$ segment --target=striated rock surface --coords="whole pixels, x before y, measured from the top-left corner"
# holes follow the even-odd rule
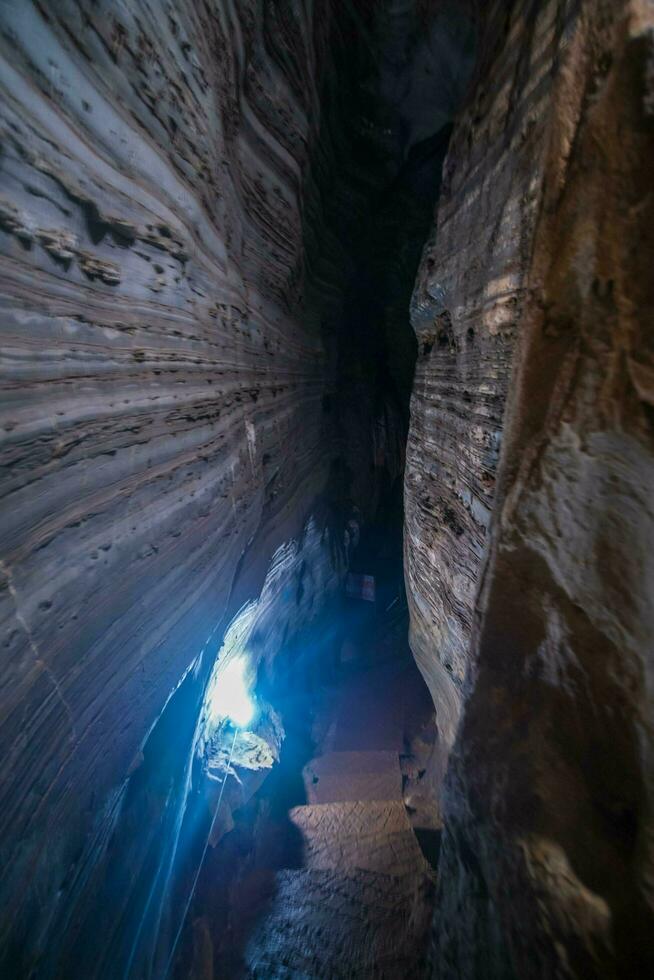
[[[554,59],[561,33],[572,16],[574,5],[553,1],[540,5],[495,3],[485,10],[475,85],[454,130],[445,164],[436,225],[425,247],[411,304],[411,317],[419,348],[412,398],[405,487],[405,571],[411,616],[410,643],[435,700],[444,749],[453,743],[470,657],[470,635],[480,566],[485,552],[502,434],[503,416],[530,262],[532,237],[547,160],[546,149]]]
[[[89,976],[149,975],[162,967],[199,853],[193,842],[211,818],[212,790],[202,775],[204,692],[229,624],[248,602],[247,646],[252,678],[270,680],[300,635],[317,656],[330,635],[322,617],[342,571],[342,521],[354,503],[367,518],[401,481],[406,408],[414,351],[405,305],[437,187],[448,122],[471,60],[468,10],[451,0],[431,12],[396,0],[372,9],[367,3],[167,2],[91,0],[7,0],[0,11],[0,300],[3,320],[0,569],[4,655],[0,685],[0,745],[7,761],[0,784],[0,947],[7,970]],[[252,789],[245,779],[234,805]]]
[[[366,916],[373,927],[369,966],[423,970],[422,955],[394,957],[391,923],[403,945],[425,936],[430,895],[405,803],[417,828],[450,759],[444,795],[421,829],[443,834],[433,957],[441,978],[643,977],[652,974],[652,554],[654,550],[652,402],[652,204],[654,19],[646,0],[494,0],[489,3],[219,0],[4,0],[0,9],[0,293],[3,332],[0,494],[0,749],[0,972],[9,976],[149,977],[168,974],[207,837],[216,845],[279,754],[283,728],[270,694],[309,674],[330,643],[328,609],[342,570],[343,521],[357,509],[356,526],[391,505],[403,473],[407,397],[417,344],[406,477],[406,571],[412,647],[437,707],[438,738],[426,732],[429,779],[415,760],[370,757],[374,727],[354,686],[349,701],[360,739],[348,748],[336,739],[309,777],[316,798],[294,812],[292,827],[307,831],[309,869],[283,866],[276,912],[253,954],[253,970],[265,973],[283,958],[282,936],[292,936],[292,970],[325,969],[302,945],[319,942],[323,901],[363,944]],[[231,759],[207,725],[207,692],[218,653],[245,655],[264,710]],[[426,245],[411,305],[413,341],[402,313],[439,184],[437,175],[470,66],[472,9],[478,9],[479,57],[471,90],[449,143],[436,226]],[[220,822],[213,819],[225,769],[230,769]],[[294,916],[303,894],[311,911]]]
[[[413,305],[413,321],[422,348],[414,390],[408,455],[406,564],[411,605],[413,649],[432,690],[446,747],[453,746],[447,779],[433,955],[435,976],[463,978],[642,977],[652,973],[654,913],[652,851],[652,581],[654,442],[652,427],[652,324],[654,320],[651,162],[654,157],[651,66],[654,55],[654,20],[648,3],[589,2],[496,5],[488,11],[479,74],[469,105],[453,133],[436,233],[425,254]]]
[[[285,4],[32,2],[9,0],[0,11],[1,158],[0,263],[3,344],[1,576],[3,636],[0,738],[5,762],[0,787],[0,941],[13,971],[48,970],[80,931],[81,912],[103,897],[94,873],[126,813],[149,812],[148,833],[167,839],[157,821],[170,791],[162,774],[148,812],[136,790],[126,791],[128,773],[143,773],[144,742],[181,679],[206,670],[232,614],[259,589],[273,550],[300,533],[327,481],[329,433],[322,404],[327,365],[320,335],[301,314],[303,186],[320,115],[318,88],[330,11],[313,27],[309,9]],[[128,909],[129,874],[139,872],[138,834],[147,830],[127,820],[129,848],[111,856],[114,868],[128,857],[127,880],[115,879]],[[97,953],[123,913],[121,904],[96,930],[96,954],[85,969],[119,973]],[[293,553],[298,572],[315,545],[329,560],[329,541],[318,533]],[[163,774],[182,724],[171,725],[156,754]]]

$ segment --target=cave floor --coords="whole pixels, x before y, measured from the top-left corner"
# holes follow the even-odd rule
[[[191,973],[193,977],[265,978],[426,977],[426,956],[434,896],[433,856],[424,844],[438,832],[423,825],[420,808],[405,805],[429,768],[429,757],[433,752],[433,710],[424,683],[408,651],[387,653],[380,662],[378,649],[368,651],[360,662],[341,664],[335,677],[318,692],[305,718],[311,733],[300,719],[302,697],[285,715],[297,718],[297,732],[289,731],[283,761],[247,820],[225,839],[205,870],[201,913],[196,905]],[[229,886],[224,885],[227,872],[232,876]],[[434,813],[433,800],[424,812]],[[237,860],[241,871],[232,875]]]
[[[267,911],[254,930],[245,949],[246,976],[274,978],[326,977],[424,977],[427,942],[433,900],[434,874],[419,845],[404,802],[401,763],[406,765],[405,720],[419,695],[412,663],[395,662],[344,676],[326,699],[325,717],[316,719],[326,729],[320,752],[302,770],[308,803],[291,808],[287,816],[303,840],[303,867],[282,868],[275,873],[274,896]]]
[[[310,694],[294,691],[282,709],[289,724],[281,760],[255,799],[235,816],[236,826],[207,857],[186,943],[174,975],[209,980],[213,978],[368,978],[427,977],[427,949],[435,886],[434,803],[429,784],[430,760],[435,754],[433,705],[408,648],[389,639],[388,622],[378,623],[377,637],[352,660],[339,663],[330,679]]]
[[[184,943],[179,955],[174,980],[202,980],[255,978],[305,980],[316,978],[425,978],[440,833],[438,800],[439,750],[433,703],[407,643],[408,617],[402,585],[401,534],[394,543],[386,526],[365,531],[354,558],[355,571],[374,574],[378,586],[376,603],[345,597],[337,618],[339,629],[333,659],[323,661],[320,671],[281,688],[273,698],[287,730],[279,761],[251,801],[234,812],[234,827],[207,855]]]

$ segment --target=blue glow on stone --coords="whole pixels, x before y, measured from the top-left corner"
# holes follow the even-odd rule
[[[218,723],[221,719],[227,718],[238,727],[243,727],[249,723],[254,715],[255,705],[250,695],[245,677],[246,661],[242,658],[234,658],[229,661],[222,670],[217,671],[208,700],[208,708],[210,721],[214,724]]]

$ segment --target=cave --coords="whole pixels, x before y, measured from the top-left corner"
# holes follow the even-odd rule
[[[0,6],[0,301],[2,305],[0,780],[0,974],[10,980],[312,980],[318,978],[473,980],[620,980],[654,975],[654,563],[654,11],[644,0],[5,0]]]

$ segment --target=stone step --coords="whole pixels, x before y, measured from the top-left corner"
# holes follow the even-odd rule
[[[402,799],[402,778],[397,751],[342,751],[329,753],[312,759],[303,769],[303,776],[308,802],[312,804],[345,801],[367,801],[398,800]]]
[[[270,980],[300,980],[304,978],[383,978],[389,980],[424,977],[426,973],[425,956],[432,908],[433,878],[424,874],[395,876],[360,870],[345,872],[310,870],[288,870],[277,873],[271,907],[252,934],[245,951],[246,977]]]
[[[360,869],[394,875],[428,872],[429,868],[412,829],[403,802],[394,800],[384,801],[364,801],[317,804],[295,807],[289,811],[289,818],[302,835],[304,842],[304,864],[308,869],[343,870]]]

